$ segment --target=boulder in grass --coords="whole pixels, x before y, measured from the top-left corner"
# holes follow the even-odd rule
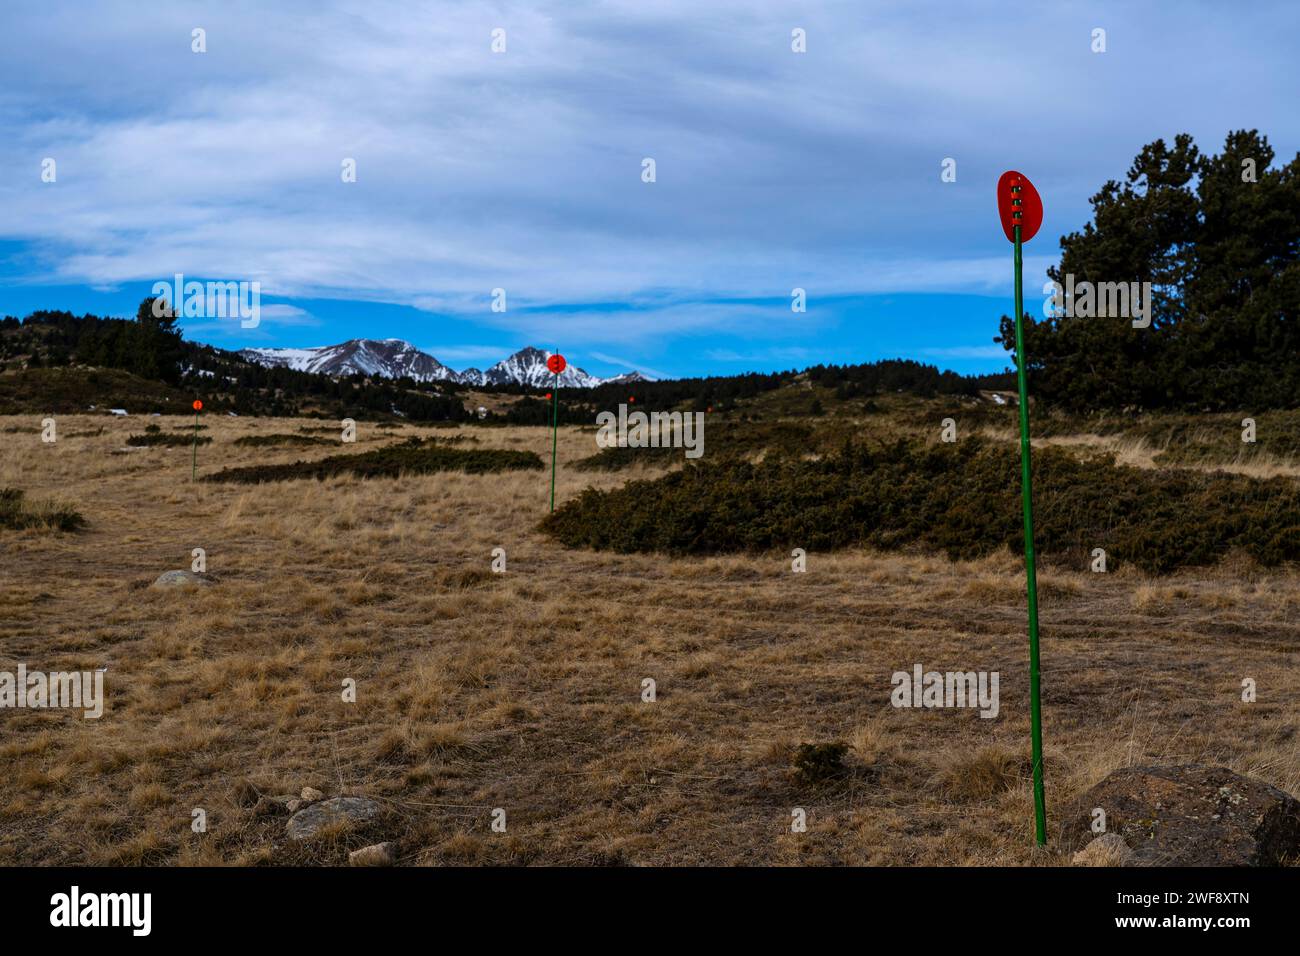
[[[156,579],[152,586],[161,588],[174,587],[205,587],[213,584],[214,580],[210,575],[189,570],[174,570],[165,572]]]
[[[1090,828],[1095,807],[1105,811],[1107,833],[1117,835],[1132,851],[1131,866],[1274,866],[1300,858],[1300,802],[1284,791],[1222,767],[1187,765],[1170,767],[1139,767],[1116,770],[1085,794],[1066,815],[1061,844],[1068,850],[1081,846],[1094,836]]]
[[[380,804],[365,797],[337,797],[307,805],[293,814],[286,826],[286,832],[289,838],[295,840],[311,839],[324,829],[341,823],[346,824],[362,823],[371,820],[380,813]]]

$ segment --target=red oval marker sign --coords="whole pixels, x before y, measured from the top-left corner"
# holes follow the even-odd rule
[[[566,359],[560,354],[556,353],[548,357],[547,364],[548,369],[553,373],[557,375],[563,372],[566,367]]]
[[[201,401],[196,399],[193,403],[192,406],[195,411],[198,411],[202,409],[203,405]]]
[[[1020,225],[1020,242],[1026,242],[1033,238],[1041,225],[1043,213],[1041,198],[1032,183],[1022,174],[1014,170],[1003,173],[997,185],[997,198],[1000,220],[1008,241],[1015,241],[1014,226]]]

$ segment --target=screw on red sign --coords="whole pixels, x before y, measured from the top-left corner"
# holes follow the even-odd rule
[[[567,364],[565,358],[561,355],[557,353],[548,357],[547,362],[547,366],[550,371],[557,375],[563,372]]]
[[[201,401],[196,399],[192,404],[193,410],[198,411],[202,409],[203,405]]]
[[[1006,172],[1000,177],[997,188],[998,209],[1002,227],[1008,241],[1015,242],[1014,226],[1020,225],[1020,242],[1027,242],[1033,238],[1041,225],[1043,214],[1041,198],[1032,183],[1024,175],[1013,170]]]

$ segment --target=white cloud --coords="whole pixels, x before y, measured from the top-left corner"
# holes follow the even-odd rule
[[[288,304],[277,303],[263,305],[259,307],[260,320],[281,326],[310,327],[319,327],[322,323],[319,318],[302,308]]]
[[[921,354],[930,357],[968,359],[1009,358],[1010,353],[1000,345],[970,345],[950,347],[921,349]]]
[[[469,367],[485,368],[507,357],[513,350],[499,346],[483,345],[457,345],[453,346],[420,346],[421,351],[433,356],[443,363],[459,370]]]
[[[597,351],[588,353],[597,360],[612,365],[630,370],[635,370],[657,379],[664,379],[673,377],[671,373],[666,372],[648,367],[644,363],[632,362],[624,358],[613,356]]]

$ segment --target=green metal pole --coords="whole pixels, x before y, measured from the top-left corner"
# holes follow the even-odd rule
[[[551,513],[555,508],[555,485],[558,418],[558,387],[559,375],[558,371],[555,375],[555,383],[553,389],[553,451],[551,475]]]
[[[1019,406],[1022,492],[1028,603],[1028,621],[1030,648],[1030,674],[1032,766],[1035,812],[1036,843],[1041,846],[1046,844],[1046,818],[1043,777],[1039,652],[1039,633],[1032,505],[1029,427],[1025,352],[1023,340],[1023,312],[1021,227],[1017,224],[1014,229],[1015,328]]]
[[[192,481],[196,480],[197,443],[199,427],[199,414],[196,409],[195,416],[195,427],[192,460]]]

